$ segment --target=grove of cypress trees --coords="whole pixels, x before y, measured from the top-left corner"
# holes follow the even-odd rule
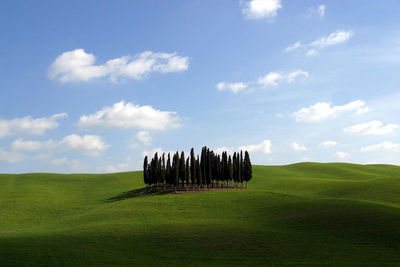
[[[207,186],[208,188],[216,186],[217,187],[232,184],[232,179],[237,186],[240,183],[246,182],[246,187],[248,186],[248,182],[252,177],[252,167],[248,151],[245,151],[243,160],[243,150],[239,153],[235,152],[232,157],[224,150],[221,155],[215,154],[215,152],[204,146],[201,152],[201,156],[197,155],[197,160],[195,157],[194,148],[191,149],[190,156],[186,159],[183,150],[180,155],[178,151],[171,156],[169,152],[166,160],[164,152],[159,158],[157,151],[154,155],[150,162],[147,154],[144,158],[143,167],[143,179],[146,186],[160,185],[164,188],[164,184],[177,187],[189,187],[189,185]]]

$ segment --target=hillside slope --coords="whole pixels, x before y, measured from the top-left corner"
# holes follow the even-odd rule
[[[92,174],[44,174],[0,175],[0,258],[2,266],[77,266],[132,265],[143,266],[156,265],[169,266],[206,265],[276,265],[280,264],[331,265],[377,265],[400,263],[400,167],[387,165],[359,165],[339,163],[322,164],[314,163],[301,163],[285,166],[254,166],[249,190],[214,192],[199,194],[187,194],[143,195],[137,189],[143,187],[142,172],[134,172],[96,175]]]

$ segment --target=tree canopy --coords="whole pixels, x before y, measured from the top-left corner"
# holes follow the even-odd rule
[[[182,151],[181,153],[177,152],[173,153],[171,162],[171,154],[168,153],[166,162],[164,152],[161,157],[156,152],[149,163],[148,156],[144,157],[143,172],[144,182],[147,186],[160,185],[167,185],[175,187],[204,186],[222,186],[232,184],[238,186],[239,182],[243,186],[244,181],[248,184],[252,177],[252,167],[249,154],[246,150],[243,157],[243,151],[233,153],[233,156],[229,155],[227,151],[224,151],[219,155],[205,146],[201,149],[201,154],[196,156],[193,148],[191,149],[189,157],[185,158],[185,153]]]

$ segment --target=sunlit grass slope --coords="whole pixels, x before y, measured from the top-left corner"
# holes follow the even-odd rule
[[[142,172],[94,175],[82,174],[42,174],[0,175],[0,266],[91,266],[114,265],[157,266],[218,265],[232,266],[239,265],[284,265],[291,264],[314,265],[400,265],[400,167],[387,165],[370,165],[301,163],[287,166],[254,166],[249,190],[228,191],[196,194],[135,195],[123,193],[143,187]]]

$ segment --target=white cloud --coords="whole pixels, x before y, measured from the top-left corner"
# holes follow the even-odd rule
[[[0,119],[0,138],[3,138],[7,136],[19,136],[38,135],[42,135],[48,130],[54,129],[54,128],[58,127],[58,119],[67,117],[67,113],[61,113],[59,114],[54,114],[53,116],[40,118],[35,119],[29,116],[22,118],[17,118],[10,120]]]
[[[134,135],[130,142],[130,148],[134,149],[142,145],[145,146],[150,146],[152,143],[152,138],[148,132],[146,131],[141,131]]]
[[[319,6],[318,5],[317,11],[320,17],[322,17],[326,14],[325,13],[326,6],[322,4]]]
[[[3,162],[14,163],[23,161],[26,157],[24,154],[19,152],[6,150],[7,149],[0,148],[0,162],[3,161]]]
[[[77,125],[79,128],[91,130],[108,129],[116,128],[125,129],[134,128],[150,130],[167,130],[172,128],[176,128],[180,126],[176,112],[162,111],[155,109],[151,106],[141,106],[132,104],[132,103],[121,101],[110,107],[105,107],[101,110],[88,116],[84,115],[79,118]]]
[[[388,124],[384,125],[381,121],[377,120],[358,124],[345,128],[344,131],[351,134],[362,135],[382,135],[395,133],[395,132],[400,130],[400,125],[398,124]]]
[[[301,145],[297,144],[299,143],[294,142],[292,143],[291,144],[291,148],[296,151],[306,151],[307,149],[305,146]]]
[[[263,142],[257,145],[251,145],[243,146],[239,147],[239,150],[247,151],[250,152],[267,154],[271,153],[271,148],[272,144],[271,144],[270,140],[264,140]]]
[[[276,86],[280,83],[284,81],[291,83],[295,81],[298,77],[302,76],[306,78],[309,76],[309,73],[300,69],[299,69],[292,72],[285,74],[278,72],[271,72],[264,76],[259,78],[258,80],[258,84],[265,86]]]
[[[253,19],[258,19],[267,17],[270,18],[275,17],[277,14],[278,9],[282,8],[281,1],[279,0],[249,0],[251,1],[242,2],[244,5],[242,12],[245,16],[246,18]]]
[[[152,139],[148,132],[146,131],[141,131],[136,134],[136,138],[144,145],[151,145]]]
[[[266,86],[277,86],[280,81],[284,78],[282,74],[277,72],[271,72],[269,73],[263,77],[261,77],[258,79],[258,83],[263,85]]]
[[[339,151],[335,153],[333,157],[337,159],[344,159],[350,156],[349,155],[347,152],[343,152]]]
[[[86,154],[90,156],[98,156],[110,146],[104,142],[102,136],[92,135],[87,135],[81,136],[74,134],[65,137],[57,142],[52,140],[42,141],[26,141],[20,138],[13,141],[7,149],[0,148],[0,161],[12,162],[18,162],[30,159],[38,159],[49,156],[54,153],[60,153],[66,151],[72,151]],[[50,161],[54,165],[60,165],[66,162],[63,158],[57,158]],[[37,153],[32,155],[32,152],[40,152],[43,154]]]
[[[226,151],[228,154],[232,154],[233,149],[229,147],[218,147],[213,150],[216,154],[223,154],[221,153]]]
[[[164,152],[161,147],[156,147],[158,148],[155,148],[151,150],[144,150],[142,153],[142,157],[145,157],[146,155],[150,158],[152,158],[156,152],[159,156],[163,154],[161,153],[165,153]],[[176,152],[171,152],[174,153]]]
[[[140,80],[145,78],[152,72],[168,73],[173,72],[181,72],[187,70],[189,65],[189,58],[179,56],[175,53],[160,53],[148,51],[132,56],[125,56],[109,60],[105,63],[101,65],[95,65],[96,58],[93,54],[87,53],[82,49],[76,49],[71,51],[65,52],[58,56],[49,68],[48,75],[50,79],[57,80],[61,82],[74,82],[89,81],[96,78],[109,77],[113,82],[120,78],[131,78],[136,80]]]
[[[309,73],[305,71],[299,69],[299,70],[294,71],[288,74],[287,77],[287,81],[290,83],[294,82],[296,78],[301,76],[305,77],[305,78],[309,76]]]
[[[333,141],[325,141],[321,143],[320,142],[319,147],[321,147],[328,148],[333,147],[337,145],[337,142]]]
[[[352,111],[357,111],[366,107],[364,102],[360,100],[357,100],[341,106],[334,106],[330,103],[324,102],[320,102],[305,108],[303,108],[291,114],[291,116],[294,117],[297,122],[314,122],[323,120],[329,118],[334,118],[341,114]]]
[[[400,152],[400,144],[396,144],[388,141],[384,141],[384,142],[374,145],[368,146],[361,148],[361,151],[363,152],[367,152],[384,151],[391,151]]]
[[[285,50],[287,52],[288,52],[299,49],[302,45],[301,42],[298,41],[292,45],[288,46]]]
[[[318,55],[318,53],[315,49],[311,49],[307,51],[306,55],[309,56],[313,56]]]
[[[247,88],[247,84],[242,82],[230,83],[221,82],[216,85],[216,88],[221,91],[224,90],[229,90],[233,93],[236,94],[241,91],[245,90]]]
[[[352,31],[336,30],[336,31],[332,33],[328,36],[326,37],[322,37],[309,44],[309,45],[313,47],[322,48],[335,45],[346,42],[354,35]]]
[[[356,111],[358,115],[359,114],[360,115],[368,112],[372,110],[368,107],[363,107],[365,108],[361,108]]]
[[[19,139],[16,140],[12,142],[10,146],[11,150],[16,151],[36,151],[41,149],[42,147],[42,143],[38,141],[25,141],[19,138]]]
[[[57,149],[63,150],[76,151],[85,153],[91,156],[98,156],[102,152],[106,150],[109,146],[104,142],[102,137],[97,135],[87,135],[81,136],[74,134],[72,134],[65,137],[57,143]]]
[[[351,31],[340,30],[336,30],[327,36],[320,37],[314,41],[307,44],[303,44],[299,41],[292,45],[288,46],[285,50],[287,52],[297,50],[301,48],[307,50],[306,55],[309,56],[314,56],[318,54],[318,50],[328,47],[336,45],[347,42],[350,38],[354,36],[354,33]],[[324,14],[325,6],[321,5],[318,9],[318,14]]]

